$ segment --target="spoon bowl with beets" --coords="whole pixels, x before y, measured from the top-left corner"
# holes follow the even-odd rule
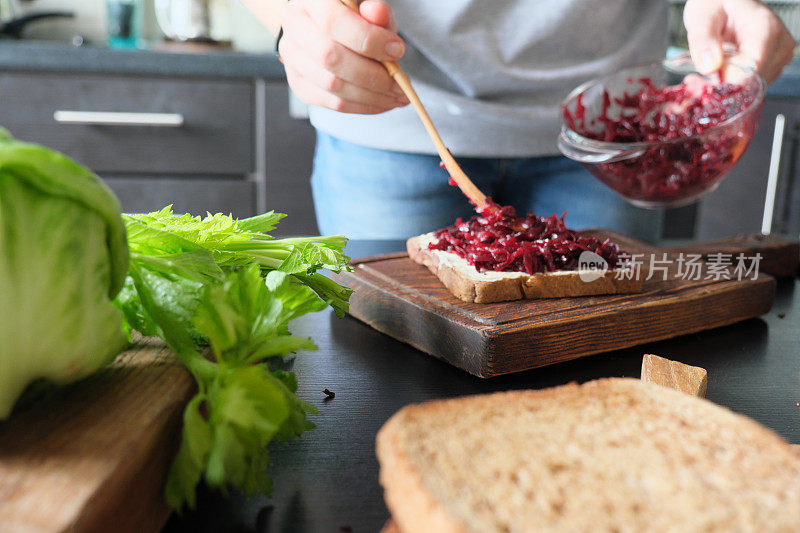
[[[762,112],[766,85],[763,79],[752,67],[738,62],[734,56],[726,54],[724,67],[717,75],[703,76],[697,74],[688,53],[671,59],[629,68],[582,84],[568,96],[561,107],[563,121],[558,143],[562,154],[583,164],[594,176],[635,205],[647,208],[675,207],[691,203],[713,190],[740,158],[752,139]]]

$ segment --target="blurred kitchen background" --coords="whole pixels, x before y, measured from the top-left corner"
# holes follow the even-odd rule
[[[133,45],[143,48],[158,47],[165,39],[201,41],[207,40],[214,46],[252,52],[266,52],[271,50],[275,38],[252,16],[249,11],[236,0],[0,0],[0,12],[5,18],[7,12],[15,13],[19,16],[39,14],[50,12],[71,12],[73,17],[66,19],[53,18],[32,23],[24,32],[25,39],[70,42],[78,36],[93,44],[106,44],[110,29],[129,26],[135,34]]]
[[[222,211],[242,218],[270,208],[289,214],[277,235],[317,233],[309,184],[315,135],[299,102],[291,98],[280,64],[273,55],[274,37],[236,0],[0,0],[0,124],[20,139],[39,142],[62,151],[91,167],[109,183],[128,212],[149,211],[173,202],[175,211],[199,214]],[[761,230],[770,168],[777,183],[772,221],[774,231],[789,231],[800,225],[800,56],[771,88],[756,139],[731,175],[701,205],[669,211],[664,237],[712,238]],[[684,1],[670,0],[671,54],[687,46],[681,18]],[[786,23],[797,40],[800,36],[800,1],[767,2]]]

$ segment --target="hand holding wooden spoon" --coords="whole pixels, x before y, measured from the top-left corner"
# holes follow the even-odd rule
[[[423,124],[431,138],[444,165],[450,175],[462,191],[477,208],[485,205],[487,198],[474,184],[463,171],[445,145],[432,122],[430,117],[412,86],[408,77],[395,61],[381,60],[381,64],[397,83],[416,110]],[[359,12],[359,5],[353,0],[340,0],[354,11]]]
[[[287,80],[294,93],[305,103],[345,113],[364,114],[378,114],[410,103],[400,88],[378,61],[399,59],[405,52],[405,43],[397,34],[391,8],[383,2],[375,0],[365,1],[360,13],[355,13],[338,0],[277,0],[279,6],[276,18],[284,32],[278,50],[286,71]],[[255,12],[270,2],[266,0],[243,0]]]

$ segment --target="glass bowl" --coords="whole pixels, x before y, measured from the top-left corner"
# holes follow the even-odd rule
[[[602,131],[603,123],[598,119],[603,113],[604,99],[609,119],[620,118],[621,108],[614,98],[639,93],[648,80],[657,87],[680,84],[688,74],[698,74],[688,54],[683,54],[674,58],[654,63],[632,67],[590,81],[574,89],[562,104],[562,126],[558,141],[559,150],[566,156],[583,164],[595,177],[635,205],[646,208],[676,207],[694,202],[717,187],[720,181],[741,157],[754,135],[763,107],[766,83],[751,66],[743,64],[730,54],[726,54],[723,70],[726,79],[741,85],[750,104],[729,105],[727,119],[699,134],[660,141],[623,143],[596,140],[580,134]],[[584,106],[585,132],[574,131],[565,119],[566,111],[574,117],[579,106]]]

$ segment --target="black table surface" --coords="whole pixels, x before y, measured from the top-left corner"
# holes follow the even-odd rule
[[[649,352],[708,369],[708,399],[757,420],[794,444],[800,444],[800,280],[780,281],[773,309],[762,317],[711,330],[488,380],[477,378],[376,331],[350,316],[338,320],[332,312],[325,311],[296,320],[291,328],[295,334],[314,338],[319,351],[298,353],[292,365],[299,379],[299,396],[315,405],[322,413],[312,418],[317,427],[294,441],[272,444],[270,473],[276,485],[272,498],[246,496],[200,489],[197,510],[172,516],[163,531],[377,532],[389,516],[382,497],[373,445],[378,429],[395,411],[408,404],[434,399],[511,389],[540,388],[610,376],[639,377],[642,355]],[[346,248],[350,256],[359,257],[403,249],[399,241],[354,241]],[[336,393],[333,399],[325,401],[325,387]]]

